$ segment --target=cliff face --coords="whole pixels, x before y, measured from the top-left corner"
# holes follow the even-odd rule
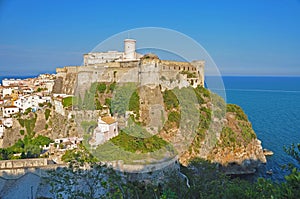
[[[199,117],[200,119],[199,126],[190,145],[187,150],[180,154],[180,162],[184,165],[188,165],[190,161],[196,158],[202,158],[221,165],[221,169],[230,174],[238,174],[253,173],[260,163],[266,163],[266,161],[261,144],[252,128],[252,126],[244,112],[239,106],[230,104],[225,105],[225,103],[221,97],[215,94],[209,92],[205,89],[196,88],[195,92],[197,96],[199,104],[198,110],[200,114]],[[161,137],[171,143],[174,141],[174,137],[180,132],[180,127],[176,122],[168,120],[160,134]],[[180,103],[179,108],[173,107],[169,110],[166,108],[169,116],[175,109],[180,115]],[[168,99],[164,98],[165,106],[168,107]]]
[[[216,146],[213,149],[208,155],[207,159],[213,162],[218,163],[222,165],[222,169],[227,173],[232,174],[236,174],[253,173],[258,166],[262,163],[266,163],[266,158],[263,152],[262,146],[260,141],[256,137],[256,135],[252,128],[251,124],[246,117],[243,112],[238,106],[234,105],[227,105],[227,111],[226,115],[225,124],[223,128],[219,139]],[[229,108],[234,106],[235,110],[231,108]],[[240,114],[243,114],[242,118]]]

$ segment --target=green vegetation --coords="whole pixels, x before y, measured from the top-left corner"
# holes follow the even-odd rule
[[[26,133],[30,136],[34,136],[35,132],[34,131],[36,120],[36,114],[34,118],[33,116],[33,118],[24,120],[24,124],[26,129]]]
[[[252,140],[256,138],[256,135],[252,128],[252,127],[248,122],[246,123],[242,121],[241,120],[238,124],[239,126],[242,130],[241,135],[243,139],[244,143],[244,145],[245,145],[249,144]]]
[[[132,152],[136,152],[145,153],[152,152],[158,150],[167,144],[167,142],[160,138],[154,135],[154,136],[147,138],[143,138],[131,136],[121,131],[121,133],[117,136],[111,139],[111,142],[127,151]]]
[[[179,106],[179,102],[176,95],[170,90],[165,90],[163,94],[164,103],[165,103],[167,110],[170,110],[174,108],[178,108]]]
[[[32,108],[28,108],[24,111],[24,115],[28,115],[31,111],[32,113]]]
[[[197,74],[195,72],[185,71],[181,71],[180,74],[186,74],[187,76],[187,78],[197,78]]]
[[[210,125],[211,121],[212,112],[211,109],[205,107],[201,107],[200,110],[200,117],[199,128],[202,129],[208,129]]]
[[[134,91],[130,98],[129,103],[129,111],[133,111],[137,116],[136,117],[137,120],[139,117],[140,102],[139,101],[140,99],[137,91]]]
[[[49,119],[51,111],[50,109],[46,109],[45,112],[44,111],[46,121]]]
[[[236,118],[239,120],[248,121],[248,117],[247,116],[242,109],[242,108],[237,105],[233,104],[227,104],[227,112],[237,113],[236,114]]]
[[[111,107],[111,98],[105,98],[105,104],[106,106]]]
[[[112,98],[111,105],[111,113],[116,114],[114,113],[118,113],[120,115],[124,115],[126,111],[130,110],[129,109],[130,99],[132,96],[135,91],[136,93],[136,84],[134,83],[126,83],[122,85],[118,85],[115,89],[116,92],[115,93],[114,97]],[[137,110],[136,102],[133,102],[132,100],[132,108],[136,108]],[[133,99],[134,101],[134,98]]]
[[[196,91],[194,92],[198,95],[196,96],[202,96],[203,94],[203,97],[208,98],[210,98],[210,91],[207,89],[201,86],[197,86],[194,90]]]
[[[3,149],[0,150],[0,160],[14,159],[19,158],[34,158],[39,157],[40,153],[41,155],[42,150],[39,146],[48,145],[52,142],[53,142],[50,138],[43,136],[40,135],[34,138],[31,137],[27,135],[26,134],[23,140],[19,139],[13,146]],[[21,157],[14,156],[14,154],[18,154],[16,153],[21,153]]]
[[[233,130],[231,128],[227,127],[223,127],[220,138],[221,142],[220,147],[234,147],[238,144],[237,141],[237,136],[235,132],[233,132]]]
[[[24,130],[20,130],[20,134],[23,135],[24,135],[25,131]]]
[[[18,119],[19,123],[21,126],[26,128],[26,132],[29,136],[33,137],[35,133],[33,130],[34,130],[37,117],[37,115],[32,113],[33,114],[29,117],[31,118],[25,119],[18,118],[20,119]]]
[[[68,97],[63,98],[62,103],[64,108],[67,107],[71,107],[73,105],[73,101],[75,104],[75,99],[76,101],[75,97],[70,96]]]
[[[110,92],[113,93],[113,91],[114,91],[116,86],[116,82],[114,82],[110,84],[109,87]]]
[[[106,84],[104,83],[98,83],[97,87],[97,91],[100,93],[105,93],[106,89]]]
[[[75,162],[81,164],[79,165],[83,165],[85,163],[90,163],[97,162],[97,159],[92,155],[89,152],[83,145],[79,145],[79,147],[75,149],[71,150],[67,150],[63,156],[62,157],[62,161],[66,162]]]
[[[77,163],[73,163],[68,167],[66,167],[55,170],[51,170],[47,172],[48,174],[43,179],[44,183],[51,186],[50,194],[51,192],[55,198],[86,198],[90,199],[97,198],[129,198],[125,196],[131,193],[131,191],[126,184],[122,181],[120,176],[113,170],[105,166],[94,163],[90,164],[91,169],[87,170],[80,169]],[[85,182],[84,184],[81,182]]]
[[[287,147],[285,145],[284,150],[284,151],[295,159],[299,162],[300,162],[300,143],[296,144],[292,144],[291,146]]]
[[[91,129],[92,129],[96,128],[97,124],[97,122],[95,121],[82,121],[81,123],[81,127],[85,130],[83,131],[87,133],[91,131]]]
[[[100,166],[93,163],[90,164],[92,169],[87,171],[79,169],[73,162],[69,168],[62,168],[64,169],[50,171],[46,178],[46,183],[52,186],[51,192],[59,197],[59,194],[69,194],[70,197],[76,197],[81,193],[82,198],[132,198],[136,199],[140,198],[151,199],[149,198],[172,199],[189,198],[193,199],[200,198],[221,198],[228,199],[235,198],[252,199],[283,198],[296,199],[300,198],[300,173],[298,169],[294,168],[290,170],[290,174],[285,177],[286,181],[280,183],[274,182],[260,177],[257,181],[252,182],[235,178],[232,179],[216,169],[216,165],[200,159],[195,159],[190,162],[188,167],[181,167],[180,171],[188,177],[190,187],[187,186],[187,182],[176,171],[164,172],[164,182],[158,185],[147,182],[129,181],[125,178],[123,178],[111,170],[107,170],[106,166]],[[101,196],[96,194],[99,189],[104,190]],[[82,181],[88,182],[86,187],[82,187]],[[296,147],[288,149],[294,150],[298,151]]]
[[[181,116],[179,112],[175,111],[172,111],[168,113],[168,122],[173,123],[175,124],[177,128],[178,128],[180,124]]]

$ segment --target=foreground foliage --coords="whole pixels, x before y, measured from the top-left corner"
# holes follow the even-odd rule
[[[259,199],[264,198],[287,198],[296,199],[300,198],[300,171],[295,167],[290,170],[290,174],[285,177],[286,181],[281,183],[274,182],[260,177],[256,182],[251,182],[237,178],[232,179],[220,172],[219,173],[216,165],[200,159],[196,159],[191,162],[188,167],[182,167],[180,172],[187,176],[188,182],[182,176],[178,171],[169,176],[164,176],[169,180],[163,183],[137,182],[132,182],[127,179],[127,175],[121,175],[103,165],[97,164],[92,161],[88,164],[81,161],[83,157],[91,157],[86,150],[77,156],[68,168],[61,168],[56,170],[50,171],[44,182],[48,183],[51,187],[51,192],[54,198],[126,198],[137,199],[141,198],[145,199],[149,198],[172,199],[190,198],[193,199],[203,198],[208,199],[220,198],[227,199],[232,198],[251,199],[255,198]],[[299,153],[298,145],[293,145],[285,149],[292,157],[297,158]]]

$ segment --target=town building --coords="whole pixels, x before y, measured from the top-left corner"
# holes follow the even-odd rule
[[[4,106],[3,109],[3,116],[6,117],[10,117],[15,114],[19,113],[19,108],[15,106]]]
[[[98,120],[98,125],[94,130],[92,138],[89,143],[90,143],[93,148],[97,147],[99,145],[104,143],[114,137],[118,135],[118,123],[114,118],[110,116],[105,116],[107,117],[99,117]]]

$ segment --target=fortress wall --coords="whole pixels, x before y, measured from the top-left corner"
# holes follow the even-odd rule
[[[120,63],[120,67],[124,68],[125,67],[130,67],[130,68],[134,67],[138,67],[139,63],[139,61],[132,61],[128,62],[118,62]]]
[[[47,175],[47,171],[55,169],[59,167],[65,167],[68,165],[64,164],[52,164],[50,165],[43,166],[31,167],[18,168],[6,169],[0,169],[0,176],[5,179],[17,179],[21,177],[27,173],[33,173],[37,175],[42,177]]]
[[[124,162],[122,160],[116,161],[102,162],[104,163],[109,167],[111,167],[116,170],[123,172],[132,173],[147,173],[168,168],[177,168],[178,164],[178,158],[176,155],[174,158],[160,162],[156,163],[142,164],[124,164]]]
[[[47,159],[45,158],[36,158],[34,159],[28,159],[10,160],[6,160],[0,161],[0,170],[3,169],[21,168],[26,167],[47,166]]]
[[[162,68],[163,70],[180,71],[196,71],[196,69],[191,63],[187,62],[170,61],[166,60],[161,60],[162,66],[163,66]]]
[[[79,66],[67,66],[65,67],[67,71],[67,73],[77,73],[79,68],[81,67]]]

